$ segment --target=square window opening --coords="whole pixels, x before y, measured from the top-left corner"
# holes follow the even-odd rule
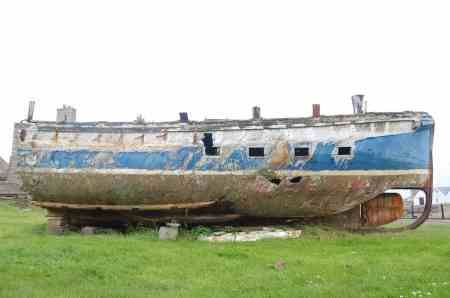
[[[295,148],[294,151],[295,157],[306,157],[310,155],[310,151],[309,147],[297,147],[299,148]]]
[[[350,147],[339,147],[338,150],[338,155],[343,156],[347,156],[351,155],[352,151],[352,148]]]
[[[249,150],[249,156],[252,157],[264,157],[265,153],[264,151],[264,147],[250,147]]]
[[[219,147],[206,147],[205,150],[205,154],[208,156],[218,156],[220,155],[220,151]]]

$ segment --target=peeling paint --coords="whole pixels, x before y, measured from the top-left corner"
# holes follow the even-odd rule
[[[182,123],[174,122],[136,124],[128,123],[78,123],[26,122],[16,125],[16,131],[25,131],[23,139],[18,139],[14,154],[17,161],[17,171],[21,176],[26,190],[31,193],[35,201],[113,205],[197,203],[211,200],[229,203],[234,212],[247,215],[268,217],[302,217],[325,216],[345,212],[376,197],[387,189],[398,188],[426,188],[432,174],[430,154],[432,147],[433,121],[426,113],[394,113],[308,118],[211,121]],[[213,133],[214,145],[220,148],[218,156],[207,155],[201,139],[205,132]],[[300,145],[309,147],[310,156],[295,158],[295,148]],[[247,151],[251,147],[264,147],[265,157],[251,157]],[[351,154],[344,156],[337,153],[342,146],[351,147]],[[23,133],[15,133],[20,138]]]

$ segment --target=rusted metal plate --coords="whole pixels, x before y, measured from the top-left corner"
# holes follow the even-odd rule
[[[403,211],[404,206],[402,198],[399,194],[389,193],[385,193],[363,204],[362,209],[363,216],[366,225],[371,226],[375,226],[384,225],[392,222],[401,218]]]

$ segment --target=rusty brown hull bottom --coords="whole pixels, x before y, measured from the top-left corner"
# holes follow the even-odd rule
[[[199,175],[194,174],[168,175],[124,174],[120,175],[83,172],[84,173],[21,173],[25,190],[32,194],[34,202],[48,202],[68,204],[117,206],[180,204],[187,204],[213,201],[235,214],[258,217],[313,217],[334,215],[350,210],[378,196],[388,189],[397,188],[425,188],[429,179],[428,175],[411,173],[396,175],[390,173],[371,175],[366,173],[356,174],[341,174],[309,175],[292,177],[280,176],[276,178],[255,174],[225,175],[221,174]]]

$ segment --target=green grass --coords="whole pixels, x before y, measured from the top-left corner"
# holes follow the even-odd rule
[[[136,232],[128,234],[108,234],[85,236],[73,233],[62,236],[46,235],[45,213],[41,210],[23,211],[0,201],[0,297],[216,297],[450,297],[450,225],[427,225],[417,230],[394,234],[379,234],[361,235],[316,228],[307,228],[303,238],[290,240],[269,240],[252,243],[209,243],[192,240],[193,236],[187,233],[178,241],[158,241],[155,232]],[[279,261],[285,262],[281,269],[274,265]]]

